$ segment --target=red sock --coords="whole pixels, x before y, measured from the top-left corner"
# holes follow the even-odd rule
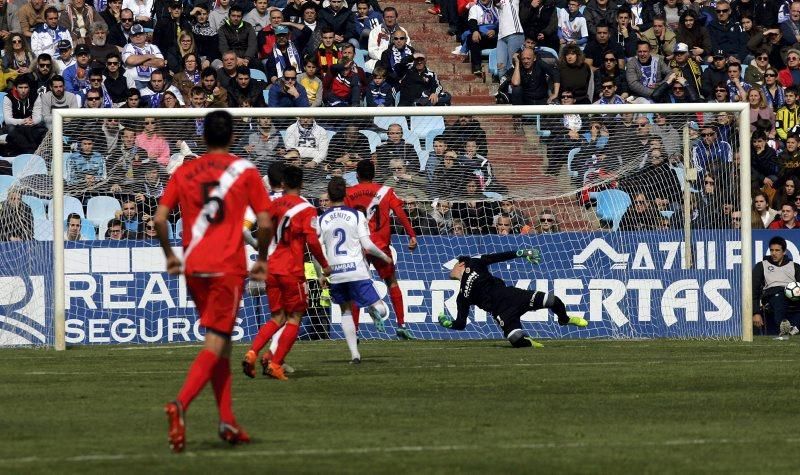
[[[358,333],[359,323],[359,318],[360,310],[358,306],[354,304],[351,307],[352,319],[355,327],[356,333],[357,334]]]
[[[272,361],[279,365],[283,364],[285,356],[290,351],[296,340],[299,329],[299,326],[293,323],[287,322],[284,326],[284,330],[280,337],[277,348]]]
[[[389,288],[389,294],[395,313],[398,326],[404,326],[404,308],[403,301],[402,292],[399,286],[393,286]]]
[[[280,327],[276,324],[274,320],[270,319],[268,322],[261,326],[258,333],[253,341],[249,350],[253,350],[257,354],[260,352],[272,336],[277,332]]]
[[[232,409],[231,384],[232,380],[230,368],[230,362],[229,358],[221,357],[218,361],[213,370],[212,385],[217,403],[220,417],[220,421],[230,424],[235,424],[235,418]]]
[[[203,349],[198,355],[190,368],[183,386],[180,391],[177,399],[181,404],[184,410],[188,409],[189,405],[192,401],[200,392],[204,386],[211,378],[214,371],[214,368],[220,358],[208,349]]]

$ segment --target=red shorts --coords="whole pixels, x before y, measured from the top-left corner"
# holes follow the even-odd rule
[[[395,275],[395,268],[394,261],[390,264],[388,264],[377,257],[367,254],[367,261],[374,266],[381,278],[385,280]],[[391,257],[392,255],[391,251],[388,245],[386,246],[378,246],[380,250],[384,252],[387,255]]]
[[[215,277],[208,277],[186,276],[187,287],[199,314],[201,325],[216,332],[229,335],[232,333],[242,296],[244,285],[244,277],[239,275],[223,275]]]
[[[282,310],[288,313],[305,313],[307,306],[307,286],[305,277],[299,277],[288,275],[277,275],[268,273],[267,282],[267,293],[270,309],[272,313]]]

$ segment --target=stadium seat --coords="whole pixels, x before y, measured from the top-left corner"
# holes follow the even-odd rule
[[[6,200],[7,193],[16,180],[16,178],[12,176],[4,175],[0,175],[0,201]]]
[[[559,56],[557,51],[551,48],[543,46],[537,46],[536,49],[538,53],[545,53],[541,55],[544,56],[550,56],[553,58],[557,60]]]
[[[429,131],[425,138],[425,149],[429,152],[433,152],[433,143],[437,137],[443,133],[445,129],[434,129]]]
[[[336,131],[332,130],[326,130],[329,144],[336,133]]]
[[[265,103],[268,104],[269,100],[269,88],[266,88],[262,93]]]
[[[577,154],[581,152],[581,147],[575,147],[569,151],[568,156],[567,162],[568,176],[571,178],[577,178],[579,175],[578,171],[573,169],[573,162]]]
[[[182,218],[180,218],[176,221],[175,226],[175,230],[174,235],[176,239],[180,239],[182,238],[183,230],[183,222]]]
[[[741,79],[744,80],[745,74],[749,66],[748,64],[742,64],[741,67]]]
[[[368,54],[368,52],[364,50],[358,49],[356,49],[355,54],[354,61],[356,65],[363,69],[365,66],[366,58]]]
[[[444,120],[442,116],[411,116],[411,126],[410,130],[420,139],[426,139],[430,131],[435,130],[443,131],[445,128]]]
[[[497,52],[496,48],[489,51],[489,55],[488,62],[488,71],[492,77],[498,76],[497,61]]]
[[[62,219],[66,219],[67,216],[71,213],[77,213],[82,219],[86,218],[83,207],[81,201],[74,197],[67,195],[64,196],[63,214]],[[48,218],[52,220],[53,218],[53,205],[52,200],[48,200]]]
[[[377,147],[377,146],[381,144],[381,139],[379,134],[373,131],[369,130],[360,130],[361,134],[367,137],[370,147],[370,151],[374,153]]]
[[[115,212],[121,210],[121,205],[116,198],[108,196],[97,196],[89,199],[87,203],[86,218],[93,222],[95,226],[99,227],[101,223],[106,222],[111,219],[115,218]]]
[[[423,150],[418,152],[419,160],[419,171],[424,171],[429,157],[430,152],[427,150]]]
[[[408,143],[413,145],[418,154],[422,151],[420,140],[413,132],[409,131],[404,131],[403,135],[403,139]]]
[[[93,222],[87,219],[81,219],[81,235],[84,240],[97,240],[97,231]]]
[[[46,164],[43,158],[34,154],[24,154],[16,157],[12,163],[12,172],[14,177],[21,178],[33,175],[47,175],[48,172]]]
[[[661,216],[669,219],[673,216],[674,212],[675,211],[669,210],[664,210],[660,211]]]
[[[27,204],[31,209],[33,217],[41,219],[47,219],[44,200],[32,196],[22,195],[21,198],[23,202]]]
[[[374,124],[378,127],[384,130],[388,130],[389,126],[393,124],[399,124],[404,131],[408,131],[408,124],[405,116],[382,116],[380,117],[375,117]]]
[[[36,218],[34,217],[33,223],[34,239],[38,241],[53,241],[53,223],[46,219]]]
[[[257,69],[250,69],[250,75],[251,79],[254,79],[263,81],[267,84],[268,80],[265,73],[264,72]]]
[[[549,137],[552,131],[548,130],[542,130],[541,127],[541,115],[537,115],[536,118],[536,127],[537,135],[540,137]]]
[[[618,231],[621,220],[631,203],[631,199],[627,192],[616,189],[608,189],[602,191],[589,193],[590,198],[596,200],[596,206],[595,211],[598,218],[603,221],[612,223],[612,231]]]

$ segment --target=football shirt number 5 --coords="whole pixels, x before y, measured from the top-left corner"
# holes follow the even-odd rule
[[[224,220],[224,203],[223,199],[217,196],[210,196],[219,186],[219,181],[214,181],[212,182],[206,182],[202,184],[202,189],[204,205],[204,213],[209,223],[215,224]]]

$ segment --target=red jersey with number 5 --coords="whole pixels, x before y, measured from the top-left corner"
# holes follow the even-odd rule
[[[270,253],[268,263],[268,273],[276,275],[288,275],[300,277],[305,276],[304,265],[304,254],[306,243],[314,257],[323,268],[328,266],[319,241],[317,231],[317,209],[301,196],[290,194],[286,194],[271,202],[269,210],[273,220],[274,236],[270,248]]]
[[[256,213],[267,211],[270,200],[257,169],[250,161],[239,158],[231,154],[205,154],[199,158],[185,163],[176,170],[168,183],[159,203],[172,209],[180,206],[183,223],[184,266],[186,275],[201,274],[217,275],[228,274],[247,275],[247,265],[243,242],[242,227],[245,211],[249,205]]]
[[[390,209],[400,222],[409,237],[416,237],[414,230],[403,208],[403,201],[395,193],[391,187],[368,182],[364,182],[348,188],[345,201],[346,205],[364,212],[369,224],[371,240],[381,249],[387,248],[391,241],[391,232]]]

